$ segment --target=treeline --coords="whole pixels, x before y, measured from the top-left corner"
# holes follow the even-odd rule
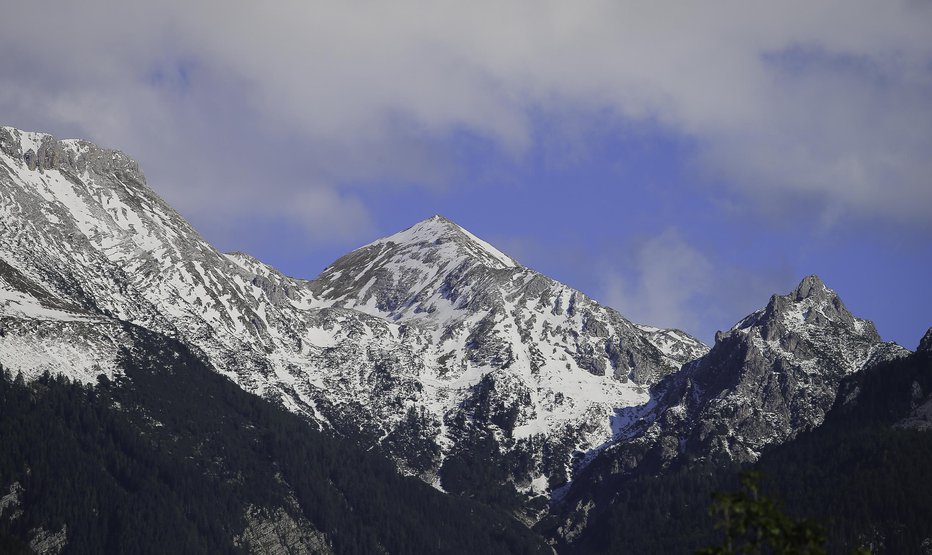
[[[136,330],[142,342],[123,356],[124,377],[89,387],[48,375],[28,384],[4,371],[0,383],[0,498],[17,482],[22,488],[18,517],[6,510],[0,517],[0,552],[24,552],[36,528],[55,532],[67,525],[67,553],[231,553],[244,551],[233,540],[245,530],[247,508],[285,509],[296,519],[304,518],[326,535],[336,553],[530,553],[550,551],[540,538],[507,515],[468,499],[445,495],[416,479],[400,475],[392,462],[347,440],[335,439],[318,431],[300,417],[243,390],[206,367],[181,344]]]

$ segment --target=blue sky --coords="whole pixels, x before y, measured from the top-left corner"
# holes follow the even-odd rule
[[[674,6],[629,2],[348,2],[263,3],[234,10],[218,2],[109,3],[92,0],[73,7],[26,1],[5,8],[0,27],[0,120],[7,125],[87,139],[126,151],[141,162],[151,184],[220,249],[247,251],[292,275],[311,278],[342,253],[436,213],[449,217],[528,265],[613,306],[635,321],[684,328],[705,341],[813,272],[838,291],[854,314],[874,320],[882,336],[913,348],[932,319],[932,32],[932,5],[926,2],[811,1],[774,3],[718,2]]]

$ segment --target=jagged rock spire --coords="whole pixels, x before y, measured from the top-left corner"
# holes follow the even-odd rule
[[[921,352],[925,352],[932,353],[932,326],[926,332],[920,341],[917,351]]]
[[[799,301],[812,297],[824,298],[829,295],[834,294],[828,289],[824,283],[818,276],[813,274],[805,277],[799,284],[794,291],[795,299]]]

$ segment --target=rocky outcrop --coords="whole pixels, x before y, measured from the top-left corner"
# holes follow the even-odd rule
[[[926,332],[922,338],[916,350],[920,352],[932,353],[932,326]]]
[[[326,555],[334,553],[332,544],[324,534],[316,530],[311,523],[302,517],[295,518],[286,510],[280,507],[273,510],[250,507],[245,516],[246,527],[242,534],[234,539],[234,545],[256,555],[301,555],[305,554]]]
[[[14,160],[22,161],[29,170],[43,172],[49,170],[59,170],[74,175],[89,173],[104,175],[111,175],[120,180],[132,180],[141,184],[145,184],[145,178],[137,162],[121,151],[101,148],[91,142],[80,140],[59,140],[48,134],[27,132],[8,127],[0,127],[0,151]]]
[[[906,419],[901,420],[895,424],[895,428],[908,429],[912,429],[922,431],[932,431],[932,396],[928,396],[923,399],[917,401],[917,405]]]
[[[20,516],[22,512],[20,508],[22,500],[23,488],[19,482],[13,482],[6,493],[0,497],[0,518],[4,518],[8,520],[14,520]]]
[[[63,525],[58,531],[52,532],[40,527],[29,529],[26,533],[29,539],[28,545],[32,552],[41,555],[57,555],[67,546],[68,532],[67,525]],[[13,482],[6,493],[0,496],[0,521],[5,520],[9,524],[23,516],[22,506],[24,489],[19,482]]]
[[[66,548],[67,544],[67,526],[62,526],[61,529],[55,532],[48,531],[42,528],[38,528],[31,532],[32,538],[29,542],[29,546],[32,551],[38,555],[56,555]]]
[[[616,441],[601,451],[565,492],[558,509],[564,516],[558,532],[568,539],[584,531],[588,519],[611,503],[611,485],[628,476],[659,473],[676,463],[710,462],[717,464],[754,461],[766,447],[784,442],[799,432],[820,425],[833,404],[843,379],[873,363],[909,353],[895,344],[882,342],[872,323],[851,315],[837,295],[816,276],[807,276],[791,294],[772,296],[767,306],[746,317],[727,332],[719,332],[710,352],[659,383],[652,391],[653,399],[644,405],[623,410],[620,414],[621,425]]]
[[[657,405],[642,421],[634,423],[624,432],[634,438],[626,444],[626,451],[661,451],[659,459],[664,466],[679,456],[720,459],[742,462],[755,460],[763,447],[784,441],[798,432],[820,424],[834,400],[840,380],[871,362],[908,352],[894,344],[883,343],[871,322],[854,317],[844,306],[840,298],[816,276],[808,276],[789,295],[773,295],[767,306],[742,320],[727,332],[719,332],[711,351],[659,385]]]

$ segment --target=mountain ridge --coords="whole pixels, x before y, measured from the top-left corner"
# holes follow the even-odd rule
[[[681,331],[634,323],[580,292],[525,266],[439,214],[345,254],[310,281],[291,277],[245,253],[220,253],[148,186],[139,166],[127,155],[79,140],[62,140],[0,127],[0,364],[33,380],[48,370],[87,383],[120,377],[120,351],[136,341],[127,324],[183,343],[197,359],[249,392],[278,403],[320,428],[382,451],[403,471],[445,491],[506,509],[531,525],[550,511],[547,535],[566,546],[588,533],[586,524],[612,508],[614,484],[690,464],[741,464],[756,461],[762,452],[821,424],[845,377],[909,352],[880,338],[871,322],[852,316],[836,293],[813,274],[717,336],[712,348]],[[909,422],[924,423],[923,404]]]
[[[882,342],[872,323],[853,316],[835,293],[815,275],[804,277],[796,288],[785,295],[772,295],[767,305],[739,321],[728,332],[719,332],[711,351],[654,385],[651,404],[622,411],[621,439],[599,452],[555,502],[559,519],[550,533],[570,544],[585,537],[588,521],[600,518],[613,504],[611,491],[619,491],[627,480],[663,473],[681,466],[709,464],[718,467],[755,462],[766,449],[794,438],[799,433],[821,426],[845,378],[888,360],[904,357],[911,352],[895,344]]]
[[[199,357],[248,391],[268,397],[338,433],[357,434],[386,449],[402,468],[438,485],[439,468],[457,445],[491,437],[499,459],[517,453],[531,461],[505,474],[520,489],[541,494],[570,477],[573,453],[600,445],[612,437],[611,418],[619,405],[642,402],[650,385],[708,348],[683,332],[638,326],[579,292],[525,267],[449,220],[436,216],[348,253],[312,281],[291,278],[249,256],[219,253],[148,187],[138,164],[121,152],[6,128],[0,129],[0,191],[2,283],[6,296],[0,311],[5,330],[0,357],[12,369],[31,358],[40,362],[24,369],[32,378],[45,370],[66,372],[91,384],[98,374],[116,375],[120,322],[128,322],[185,342]],[[89,332],[60,320],[15,311],[25,304],[45,310],[43,303],[74,307],[73,318],[91,318],[100,337],[84,341]]]

